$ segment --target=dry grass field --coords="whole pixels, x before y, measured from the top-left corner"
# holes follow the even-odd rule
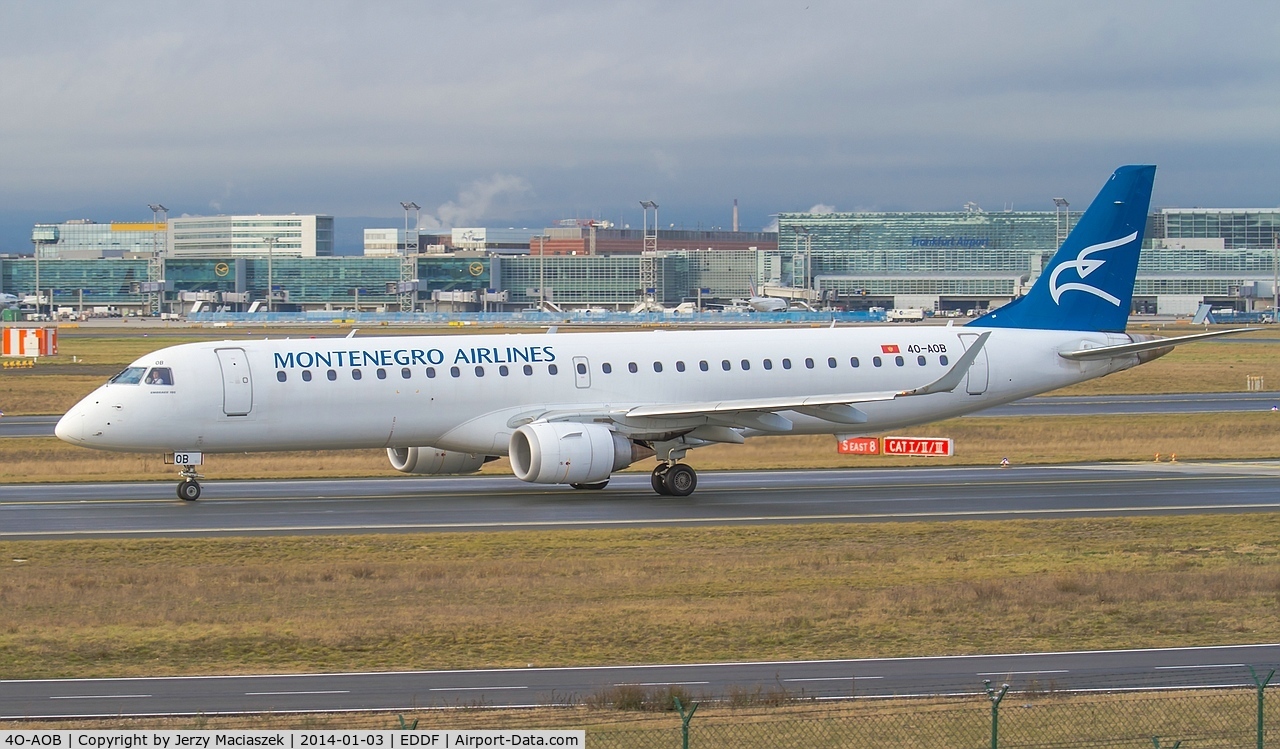
[[[1280,514],[1112,519],[879,524],[286,538],[36,541],[0,543],[0,671],[6,678],[499,667],[891,656],[1270,642],[1280,630]]]

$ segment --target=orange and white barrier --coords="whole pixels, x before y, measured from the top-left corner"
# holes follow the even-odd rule
[[[7,357],[30,357],[51,356],[58,354],[57,333],[57,328],[53,327],[43,328],[25,328],[11,327],[3,329],[3,335],[0,341],[0,355]]]

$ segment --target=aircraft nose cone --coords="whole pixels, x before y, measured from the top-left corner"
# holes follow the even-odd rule
[[[55,435],[60,439],[67,442],[78,443],[83,441],[83,412],[78,408],[74,408],[61,417],[55,427]]]

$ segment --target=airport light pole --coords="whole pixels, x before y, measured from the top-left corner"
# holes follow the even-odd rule
[[[274,236],[264,236],[262,240],[266,243],[268,250],[268,292],[267,297],[269,313],[273,312],[273,255],[274,247],[279,237]]]
[[[33,237],[33,254],[35,261],[35,277],[34,281],[35,289],[35,299],[36,311],[37,317],[40,313],[40,242]]]
[[[404,255],[416,254],[418,243],[416,234],[419,222],[418,213],[421,207],[412,201],[407,202],[401,201],[400,203],[405,212]],[[409,239],[409,215],[410,211],[414,211],[414,225],[415,237],[412,246],[412,254]]]
[[[1280,265],[1277,264],[1278,255],[1280,255],[1280,237],[1273,228],[1273,288],[1272,323],[1280,323],[1280,285],[1277,284],[1280,280]]]
[[[545,311],[545,251],[544,244],[545,234],[540,234],[538,238],[539,242],[539,269],[540,273],[539,286],[539,312]]]

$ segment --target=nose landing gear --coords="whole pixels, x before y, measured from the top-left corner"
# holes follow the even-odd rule
[[[691,495],[697,486],[697,475],[695,470],[686,464],[671,462],[673,463],[660,463],[651,474],[651,485],[655,492],[664,496],[677,496],[682,497]]]
[[[179,471],[183,479],[177,486],[177,497],[185,501],[195,501],[200,497],[201,489],[197,479],[204,477],[197,473],[194,467],[188,466]]]

